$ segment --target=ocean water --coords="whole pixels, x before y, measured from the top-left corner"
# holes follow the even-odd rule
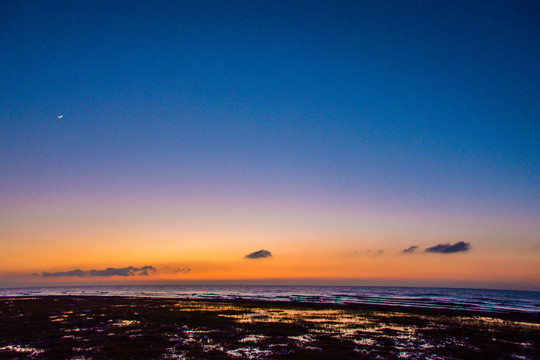
[[[19,288],[0,289],[0,297],[18,297],[60,295],[86,295],[109,296],[144,297],[191,299],[219,299],[228,300],[240,298],[255,300],[310,302],[321,303],[350,304],[376,304],[432,308],[512,312],[540,313],[540,292],[534,291],[438,288],[416,287],[343,286],[292,286],[250,285],[131,285],[119,286],[111,285],[109,286],[76,286]]]

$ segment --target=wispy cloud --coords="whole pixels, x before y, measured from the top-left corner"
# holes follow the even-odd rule
[[[267,250],[261,249],[261,250],[251,253],[245,256],[245,258],[250,259],[258,259],[263,258],[272,257],[272,256],[271,252]]]
[[[368,249],[369,250],[358,251],[354,251],[345,255],[345,256],[349,257],[364,256],[376,256],[384,254],[384,250],[380,249],[376,250]]]
[[[470,243],[466,243],[462,241],[452,244],[448,243],[444,244],[440,244],[427,248],[426,248],[424,252],[435,253],[447,254],[461,252],[465,252],[469,251],[471,247]]]
[[[402,250],[402,253],[411,254],[409,253],[414,253],[419,247],[420,246],[413,245],[406,249]]]
[[[186,274],[190,272],[192,270],[189,268],[177,268],[177,269],[172,271],[172,273],[184,273]]]
[[[69,271],[59,272],[44,272],[41,274],[33,274],[37,276],[48,277],[105,277],[120,276],[124,277],[135,276],[147,276],[151,274],[156,272],[156,268],[152,266],[146,266],[139,268],[131,267],[119,268],[109,268],[102,270],[83,270],[77,269]]]

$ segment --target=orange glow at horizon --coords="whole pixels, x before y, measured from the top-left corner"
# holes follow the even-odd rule
[[[497,224],[485,231],[485,226],[454,220],[448,223],[433,221],[427,227],[424,221],[416,223],[392,214],[386,216],[349,213],[333,216],[315,211],[299,210],[275,210],[234,207],[229,211],[218,208],[187,210],[180,207],[158,211],[150,206],[125,208],[117,207],[104,211],[100,208],[54,207],[22,207],[15,211],[2,211],[3,245],[4,260],[0,266],[0,281],[11,278],[15,281],[79,282],[86,283],[109,281],[121,282],[150,281],[289,280],[353,281],[374,280],[402,282],[411,281],[436,281],[511,283],[539,286],[540,271],[537,267],[540,249],[535,245],[535,226],[520,226],[518,233],[514,224]],[[130,267],[154,266],[157,271],[148,276],[112,277],[41,277],[33,273]],[[422,252],[430,245],[468,241],[473,245],[470,252],[451,254],[434,254]],[[261,259],[247,259],[244,255],[261,249],[271,250],[272,257]],[[507,239],[517,234],[524,248],[515,248]],[[420,246],[415,253],[405,254],[401,251],[412,245]],[[173,273],[176,268],[190,268],[189,273]]]

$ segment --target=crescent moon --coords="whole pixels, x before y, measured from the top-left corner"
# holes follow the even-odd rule
[[[58,117],[60,120],[63,116],[63,113],[62,115],[59,115]]]

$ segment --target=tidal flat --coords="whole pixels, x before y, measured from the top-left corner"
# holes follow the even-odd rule
[[[497,313],[368,305],[313,304],[298,302],[271,302],[242,300],[221,301],[90,296],[45,296],[41,297],[0,298],[0,359],[281,359],[540,359],[540,315],[536,313]]]

